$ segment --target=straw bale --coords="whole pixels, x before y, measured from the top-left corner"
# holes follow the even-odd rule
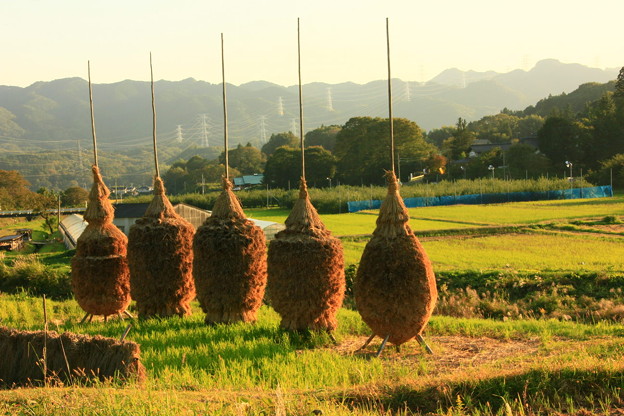
[[[206,323],[254,322],[263,298],[267,279],[266,267],[266,243],[263,231],[251,221],[246,219],[239,201],[232,191],[232,183],[224,177],[223,182],[224,189],[216,201],[211,215],[196,232],[193,247],[194,251],[193,270],[198,299],[203,310],[206,314]]]
[[[165,195],[165,190],[161,178],[155,176],[154,187],[154,197],[143,218],[139,219],[130,229],[128,249],[128,260],[130,271],[131,294],[136,303],[140,318],[148,318],[154,316],[183,316],[191,313],[190,302],[195,296],[195,288],[192,276],[192,265],[193,259],[192,244],[194,229],[191,224],[178,215]]]
[[[71,262],[71,284],[76,299],[81,307],[87,312],[94,315],[113,315],[124,311],[130,303],[130,290],[129,271],[126,258],[127,250],[127,237],[112,223],[113,215],[113,208],[108,198],[110,192],[103,182],[97,166],[92,167],[94,180],[84,218],[89,223],[77,241],[76,253]]]
[[[423,247],[408,225],[409,214],[399,194],[398,183],[393,172],[387,172],[388,193],[381,207],[376,228],[371,239],[365,247],[356,276],[354,291],[357,308],[363,319],[375,334],[383,338],[389,335],[389,342],[399,345],[421,334],[432,314],[437,297],[435,277],[431,263]]]
[[[54,331],[42,332],[20,331],[0,326],[0,354],[3,358],[0,362],[0,385],[4,387],[27,386],[39,384],[43,381],[43,347],[45,341],[47,352],[47,368],[46,379],[52,382],[61,382],[65,384],[80,383],[91,380],[107,380],[115,378],[124,381],[135,380],[141,382],[146,379],[146,371],[140,360],[140,348],[138,344],[128,341],[120,342],[114,339],[100,336],[91,336],[69,333],[58,334]]]
[[[333,331],[337,326],[336,314],[344,298],[345,284],[343,252],[341,242],[330,234],[322,222],[315,209],[310,202],[305,181],[301,179],[299,198],[286,221],[286,229],[278,233],[269,246],[268,255],[268,282],[267,291],[272,307],[282,316],[281,327],[290,330],[320,330]]]

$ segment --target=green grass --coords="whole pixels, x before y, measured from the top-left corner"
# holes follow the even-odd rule
[[[567,270],[609,271],[613,272],[624,271],[624,264],[621,259],[624,258],[624,246],[619,238],[608,238],[592,235],[544,234],[540,232],[482,236],[470,238],[453,238],[425,239],[421,241],[436,270]],[[343,240],[345,264],[358,264],[366,242],[365,240]]]
[[[584,200],[566,200],[526,202],[485,205],[468,205],[418,208],[409,208],[411,218],[426,219],[436,219],[448,221],[455,221],[479,224],[532,224],[544,221],[615,215],[624,215],[624,197],[618,196],[613,198],[590,199]]]
[[[337,337],[343,347],[333,349],[326,336],[316,334],[309,339],[278,330],[279,318],[270,307],[263,307],[256,325],[206,326],[195,303],[193,316],[184,319],[176,318],[135,322],[128,338],[141,344],[143,362],[149,372],[145,385],[131,384],[123,389],[104,383],[97,388],[23,389],[13,392],[0,392],[0,410],[7,414],[130,415],[161,414],[165,415],[220,414],[308,415],[317,409],[332,415],[378,415],[382,407],[400,415],[418,414],[422,411],[445,415],[461,410],[463,414],[495,414],[502,402],[498,401],[492,413],[483,413],[487,401],[494,405],[493,391],[519,409],[569,410],[569,406],[598,408],[576,393],[590,387],[592,396],[616,405],[620,392],[615,389],[623,377],[624,325],[611,323],[584,324],[546,320],[499,321],[434,317],[425,335],[437,355],[427,356],[414,341],[405,345],[402,354],[388,348],[380,360],[370,357],[381,341],[374,341],[369,354],[352,354],[369,332],[355,311],[340,310]],[[48,301],[50,329],[116,337],[122,333],[127,322],[77,324],[83,313],[74,301]],[[42,300],[23,296],[0,296],[0,323],[21,329],[40,330],[43,322]],[[462,361],[462,351],[472,351],[477,361]],[[476,347],[495,353],[484,361]],[[445,386],[453,393],[448,397],[435,386]],[[517,344],[514,354],[497,350],[506,348]],[[514,403],[524,388],[522,407]],[[449,360],[459,362],[460,366],[448,366]],[[462,342],[466,350],[453,345]],[[498,347],[486,347],[494,342]],[[600,386],[592,385],[602,379]]]

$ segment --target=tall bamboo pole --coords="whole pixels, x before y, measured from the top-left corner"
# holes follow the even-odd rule
[[[389,20],[387,17],[386,20],[387,49],[388,82],[388,89],[389,111],[390,138],[391,166],[391,170],[394,174],[395,170],[395,151],[393,123],[392,93],[392,89],[390,55],[390,47],[389,24]]]
[[[156,118],[155,98],[154,87],[153,67],[152,62],[152,55],[150,51],[150,65],[151,87],[151,99],[153,119],[153,144],[154,152],[155,172],[156,176],[160,178],[157,150],[157,141]]]
[[[299,106],[299,112],[300,124],[299,128],[300,140],[301,153],[302,175],[302,179],[305,180],[305,161],[304,142],[304,138],[303,107],[302,90],[301,71],[301,55],[300,32],[300,21],[298,17],[297,22],[297,34],[298,56],[298,76]]]
[[[88,61],[88,73],[89,95],[90,109],[91,125],[93,145],[94,163],[97,168],[98,166],[97,145],[95,123],[94,115],[93,96],[91,78],[90,65],[90,61]]]
[[[223,96],[223,103],[224,125],[224,144],[225,166],[225,175],[226,179],[229,179],[229,166],[228,143],[228,122],[227,109],[226,86],[225,75],[224,52],[224,40],[223,33],[221,33],[221,50],[222,72],[223,88],[222,92]]]

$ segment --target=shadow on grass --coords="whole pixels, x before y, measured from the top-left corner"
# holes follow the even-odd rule
[[[506,403],[521,407],[530,412],[568,412],[580,407],[599,410],[605,407],[620,406],[624,405],[624,371],[620,369],[616,370],[594,369],[587,370],[564,369],[560,370],[531,370],[518,374],[480,379],[470,379],[457,382],[445,383],[419,390],[406,386],[393,387],[369,394],[363,393],[347,394],[334,399],[349,406],[353,410],[385,409],[395,412],[408,410],[417,413],[449,413],[459,408],[470,411],[485,410],[494,414],[505,408]]]

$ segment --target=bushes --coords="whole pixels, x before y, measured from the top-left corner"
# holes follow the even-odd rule
[[[451,196],[483,194],[503,194],[515,192],[538,192],[569,189],[570,185],[567,179],[556,179],[538,178],[540,179],[522,180],[482,179],[470,180],[444,181],[434,183],[426,183],[406,184],[401,187],[401,194],[403,198],[423,197],[428,198],[443,196]],[[310,199],[320,214],[343,213],[348,212],[347,202],[352,201],[383,200],[386,194],[386,188],[378,186],[352,186],[342,185],[329,188],[316,188],[313,183],[309,191]],[[292,209],[294,203],[297,198],[296,184],[292,184],[292,189],[288,190],[277,188],[262,188],[238,191],[236,195],[241,201],[243,208],[260,208],[268,206]],[[204,194],[188,194],[171,196],[170,200],[173,204],[182,203],[193,205],[206,210],[211,210],[221,190],[212,190]],[[588,182],[577,179],[573,185],[577,188],[594,186]],[[126,202],[146,202],[145,197],[128,198]]]
[[[25,292],[33,296],[41,296],[45,294],[47,297],[55,299],[66,299],[72,297],[70,282],[69,273],[57,270],[47,267],[34,255],[15,257],[8,266],[4,260],[4,254],[0,252],[0,292],[12,293]]]

